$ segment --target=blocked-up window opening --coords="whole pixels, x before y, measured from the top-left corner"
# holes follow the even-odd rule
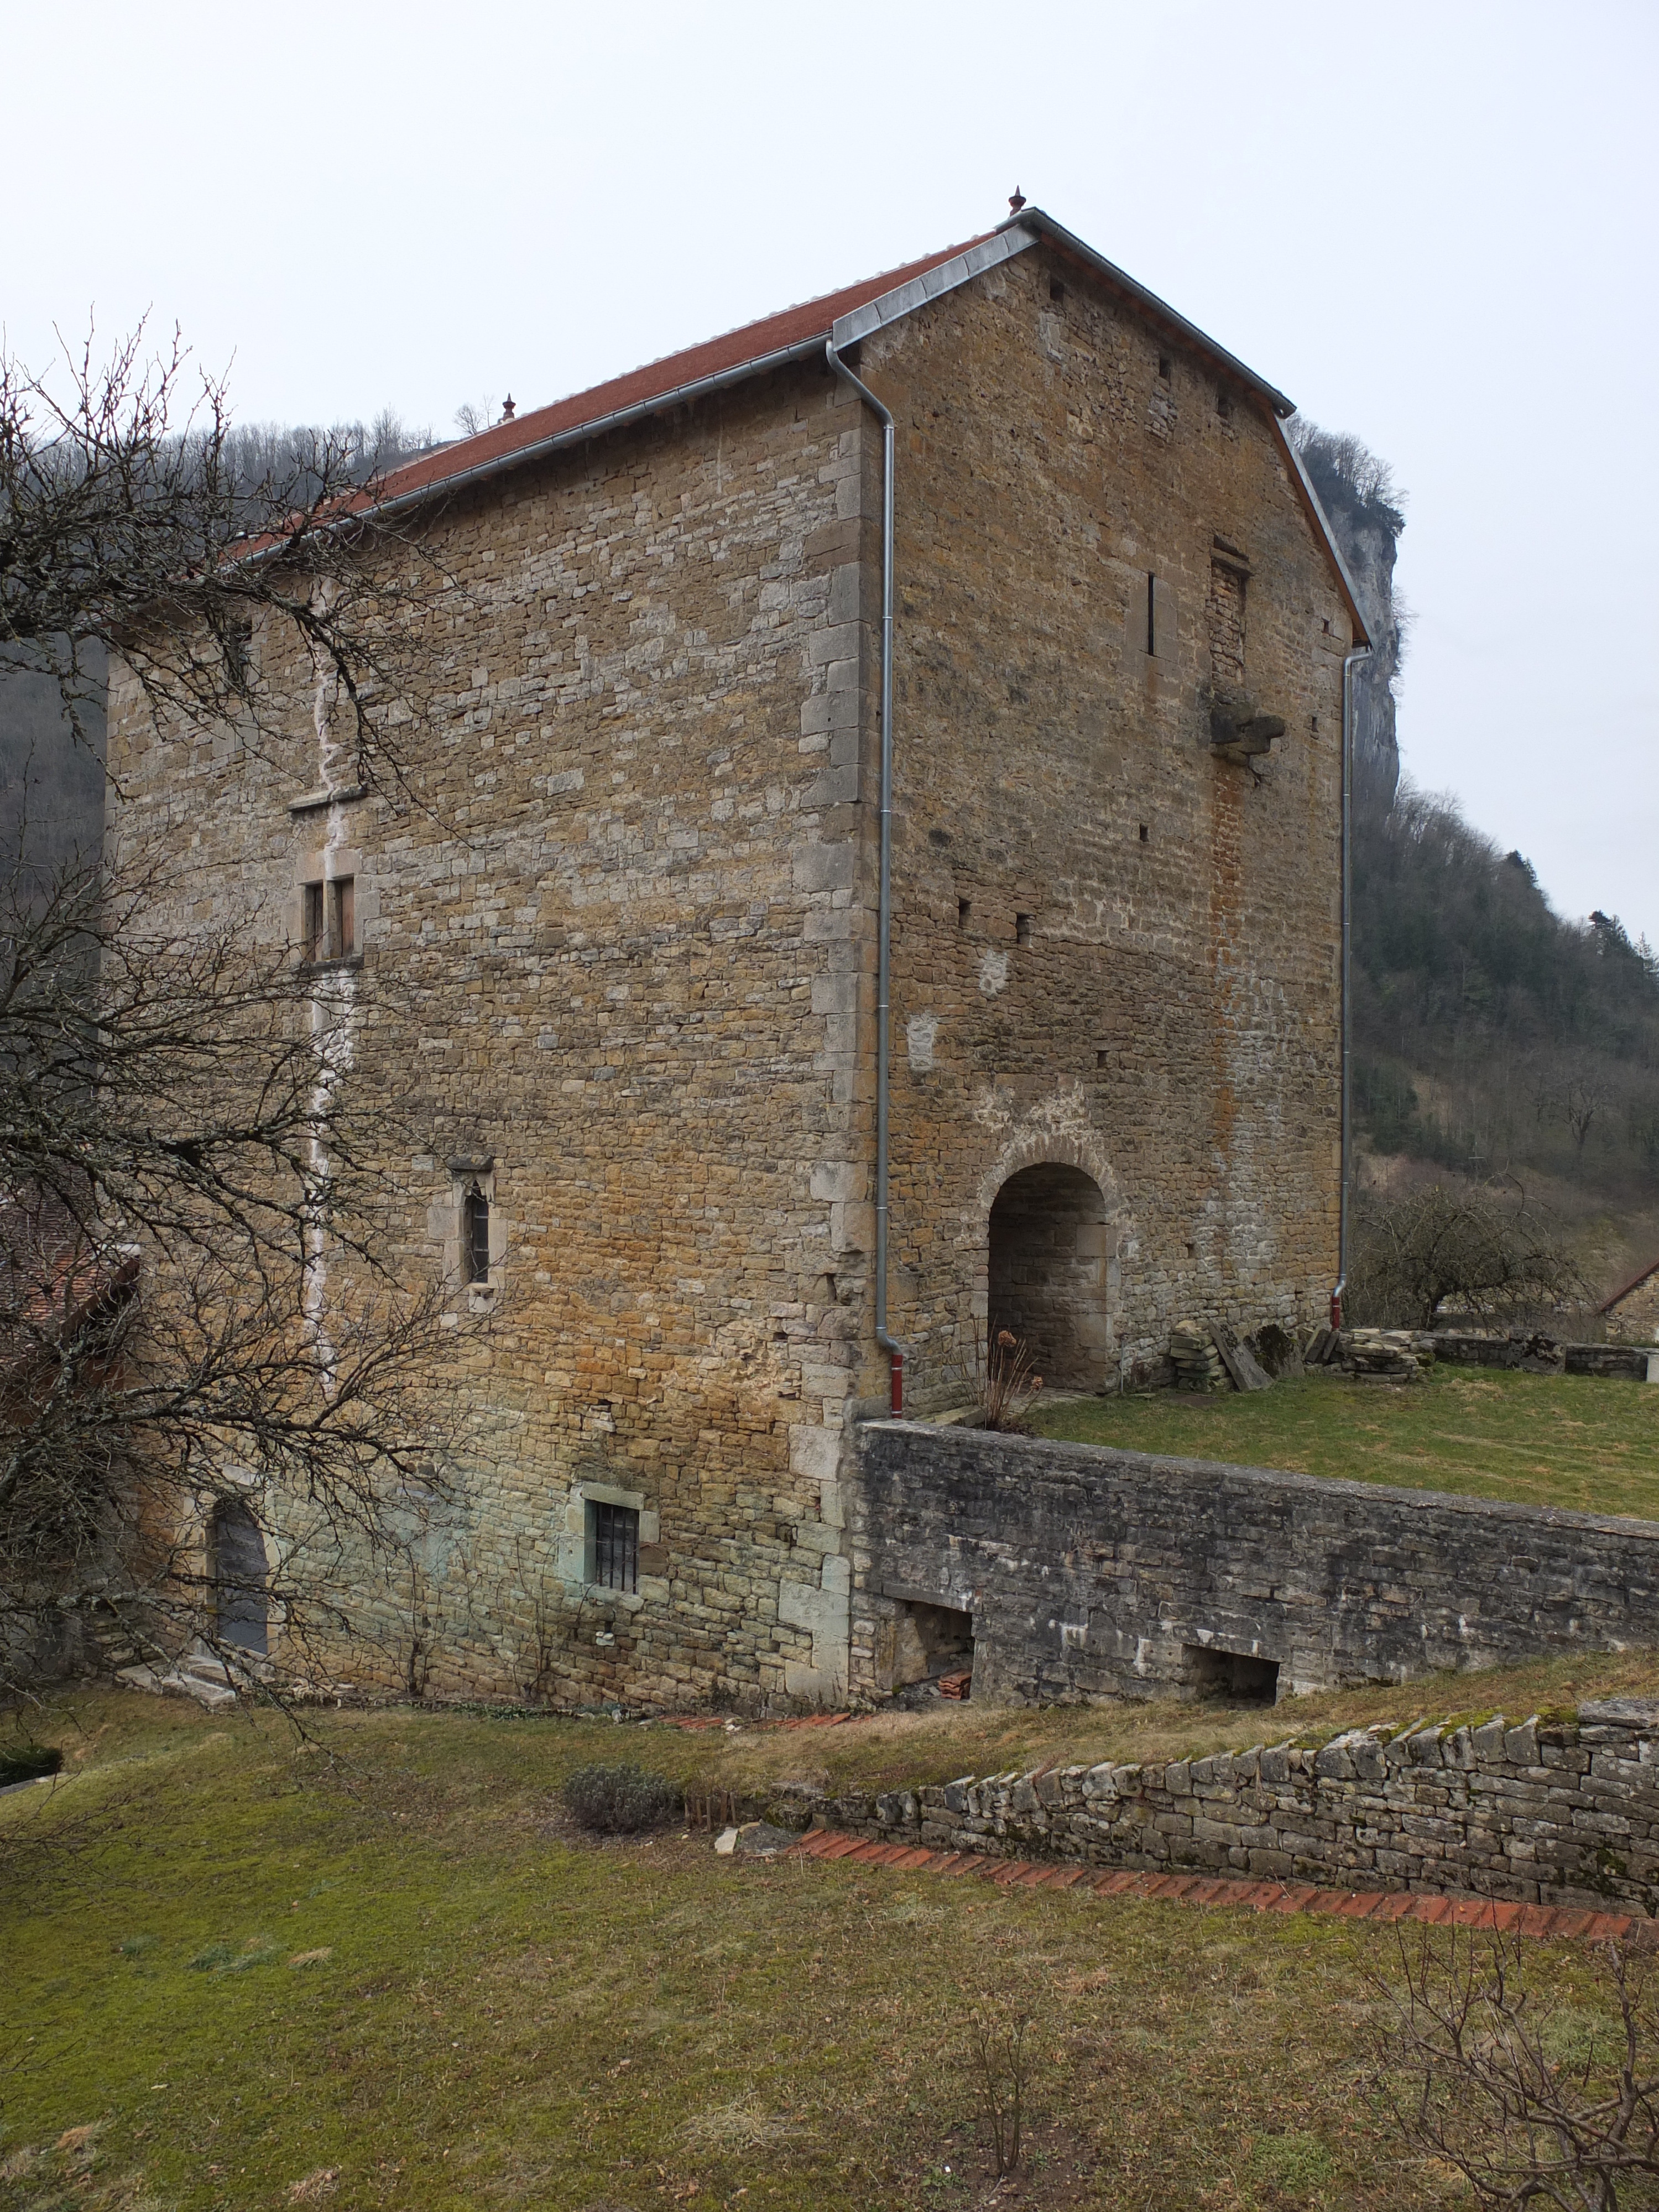
[[[602,1587],[628,1592],[636,1591],[638,1580],[640,1512],[636,1510],[602,1502],[591,1502],[593,1582]]]
[[[1177,611],[1175,588],[1166,579],[1149,574],[1147,611],[1147,653],[1154,657],[1165,659],[1174,657],[1177,642]]]
[[[1229,698],[1243,696],[1245,685],[1245,577],[1237,568],[1217,560],[1212,560],[1206,611],[1212,684],[1218,696]]]
[[[1183,1652],[1188,1684],[1201,1698],[1232,1705],[1272,1705],[1277,1703],[1279,1662],[1249,1655],[1233,1653],[1206,1646],[1186,1646]]]
[[[974,1650],[972,1616],[964,1610],[915,1601],[902,1601],[896,1621],[891,1687],[896,1689],[927,1681],[943,1681],[952,1696],[966,1696],[969,1686],[961,1677],[971,1674]]]
[[[462,1249],[465,1280],[471,1285],[488,1282],[489,1272],[489,1204],[476,1182],[468,1187],[462,1203]]]
[[[1050,1385],[1097,1389],[1115,1368],[1115,1340],[1109,1310],[1111,1236],[1103,1193],[1092,1178],[1079,1169],[1063,1164],[1042,1164],[1018,1171],[1002,1184],[989,1218],[988,1326],[993,1333],[1006,1328],[1030,1348],[1036,1372]]]
[[[267,1560],[263,1537],[251,1510],[238,1500],[223,1501],[214,1509],[208,1529],[208,1560],[216,1631],[220,1641],[262,1656],[268,1651]]]

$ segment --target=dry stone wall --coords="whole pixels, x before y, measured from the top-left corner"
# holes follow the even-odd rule
[[[947,1608],[972,1620],[975,1698],[1027,1702],[1203,1692],[1224,1659],[1242,1662],[1266,1696],[1357,1682],[1403,1680],[1433,1669],[1485,1668],[1572,1650],[1659,1646],[1659,1524],[916,1423],[866,1424],[851,1520],[855,1620],[878,1656],[887,1620],[917,1606]]]
[[[1344,1732],[1322,1741],[1291,1741],[1177,1762],[1040,1770],[816,1802],[811,1810],[827,1823],[893,1840],[1006,1856],[1050,1857],[1107,1867],[1183,1870],[1369,1889],[1467,1892],[1496,1899],[1654,1916],[1659,1910],[1659,1700],[1612,1700],[1583,1705],[1577,1713],[1507,1722],[1502,1715]]]

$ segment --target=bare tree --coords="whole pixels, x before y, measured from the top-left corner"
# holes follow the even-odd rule
[[[1589,1133],[1608,1096],[1607,1085],[1594,1073],[1578,1073],[1568,1079],[1562,1094],[1562,1111],[1573,1139],[1577,1156],[1581,1164]]]
[[[148,355],[142,328],[100,365],[88,343],[48,375],[0,349],[0,674],[45,675],[56,685],[77,738],[90,741],[111,654],[131,666],[161,727],[202,731],[230,722],[252,748],[276,735],[281,704],[264,683],[264,643],[289,633],[348,708],[362,776],[397,767],[391,736],[413,659],[419,659],[421,619],[450,581],[377,495],[382,463],[398,457],[403,429],[385,418],[370,441],[357,425],[274,435],[233,427],[224,384],[193,372],[181,341]]]
[[[1554,1221],[1515,1182],[1498,1182],[1462,1188],[1440,1180],[1401,1198],[1373,1198],[1362,1208],[1357,1225],[1353,1307],[1356,1318],[1432,1329],[1445,1305],[1486,1316],[1510,1316],[1586,1295],[1582,1278]]]
[[[137,1655],[166,1662],[196,1642],[240,1666],[249,1660],[251,1618],[282,1620],[289,1674],[362,1632],[373,1582],[400,1585],[422,1519],[445,1495],[435,1365],[453,1352],[435,1279],[410,1281],[396,1237],[402,1193],[386,1161],[412,1152],[377,1101],[371,1118],[343,1076],[341,1024],[356,975],[299,970],[283,951],[260,959],[233,925],[172,941],[145,925],[153,879],[86,877],[12,904],[0,931],[0,1675],[20,1680],[73,1626],[100,1622]],[[212,1528],[228,1513],[259,1531],[255,1553],[212,1557]]]
[[[1381,2087],[1398,2128],[1414,2149],[1458,2171],[1488,2212],[1553,2206],[1563,2212],[1619,2212],[1619,2208],[1659,2205],[1659,2003],[1652,1959],[1609,1944],[1598,1955],[1594,2012],[1575,2006],[1546,1978],[1545,1955],[1518,1937],[1449,1937],[1425,1929],[1414,1948],[1401,1939],[1400,1978],[1372,1984],[1395,2016],[1384,2045]]]
[[[97,1620],[129,1651],[161,1662],[198,1643],[252,1675],[258,1622],[278,1621],[295,1669],[396,1613],[417,1571],[422,1528],[445,1504],[443,1395],[429,1388],[436,1361],[454,1354],[440,1283],[410,1259],[408,1203],[394,1164],[421,1149],[390,1102],[353,1080],[353,1036],[364,1023],[394,1024],[398,1012],[363,972],[299,959],[245,914],[171,933],[156,917],[188,909],[154,862],[125,860],[0,890],[0,1691]],[[434,607],[453,586],[382,501],[379,470],[406,435],[394,422],[276,439],[234,429],[222,386],[192,376],[180,344],[146,357],[141,332],[99,368],[88,348],[48,379],[0,353],[0,667],[55,684],[76,737],[87,738],[110,656],[130,667],[161,737],[281,747],[293,670],[325,693],[357,781],[400,780],[396,729],[420,709]]]

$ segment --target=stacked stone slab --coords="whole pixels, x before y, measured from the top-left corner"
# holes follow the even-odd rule
[[[1375,1328],[1362,1328],[1343,1333],[1340,1341],[1341,1358],[1357,1374],[1404,1382],[1417,1381],[1434,1361],[1433,1339],[1425,1333]]]
[[[1186,1320],[1177,1323],[1171,1334],[1170,1355],[1178,1389],[1197,1392],[1224,1392],[1232,1387],[1224,1363],[1207,1330],[1195,1320]]]
[[[1567,1908],[1659,1914],[1659,1700],[1608,1700],[1511,1724],[1502,1715],[1370,1728],[1176,1762],[1012,1771],[910,1790],[811,1800],[810,1813],[827,1824],[899,1841],[1005,1856],[1048,1857],[1105,1867],[1191,1870],[1371,1889],[1450,1891]]]

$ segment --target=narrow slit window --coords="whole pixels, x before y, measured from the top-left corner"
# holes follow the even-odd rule
[[[1146,651],[1149,655],[1154,655],[1157,650],[1156,632],[1156,576],[1149,571],[1146,580]]]
[[[637,1590],[640,1516],[638,1510],[595,1501],[592,1505],[592,1521],[594,1583],[605,1588],[629,1592]]]
[[[320,883],[303,884],[301,895],[301,949],[303,959],[308,963],[314,962],[324,957],[324,885]]]
[[[1166,382],[1170,380],[1171,369],[1170,358],[1165,355],[1161,355],[1158,358],[1158,374],[1160,380]]]
[[[327,886],[329,896],[329,943],[331,957],[343,958],[353,955],[356,950],[355,917],[355,878],[336,878]]]
[[[462,1232],[463,1261],[468,1284],[487,1284],[489,1272],[489,1203],[476,1182],[466,1190],[462,1206]]]
[[[967,897],[959,897],[957,902],[957,926],[959,930],[966,930],[971,910],[971,902]]]
[[[1016,915],[1016,938],[1018,945],[1029,945],[1031,939],[1031,916],[1024,913]]]

